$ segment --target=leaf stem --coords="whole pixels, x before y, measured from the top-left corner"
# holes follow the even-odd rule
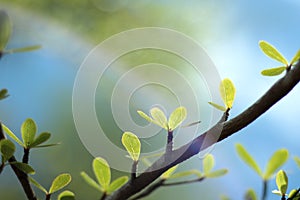
[[[45,200],[50,200],[51,194],[46,194],[46,196]]]
[[[262,199],[263,200],[265,200],[267,196],[267,191],[268,185],[267,184],[267,180],[264,180],[263,183]]]
[[[24,154],[22,160],[22,162],[28,164],[29,160],[29,153],[30,149],[28,148],[24,148]]]
[[[105,200],[106,196],[107,198],[107,194],[108,193],[104,192],[101,197],[100,200]]]
[[[138,161],[134,161],[132,165],[131,176],[131,180],[132,180],[136,179],[136,175],[137,169]]]
[[[167,142],[166,151],[167,156],[168,155],[172,152],[173,148],[173,131],[172,130],[168,130]]]

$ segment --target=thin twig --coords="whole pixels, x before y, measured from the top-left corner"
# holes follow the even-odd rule
[[[262,196],[262,200],[265,200],[267,196],[267,187],[268,189],[267,184],[268,184],[266,179],[265,181],[264,179],[263,183],[263,187]]]
[[[134,161],[132,165],[131,176],[131,180],[134,180],[136,178],[136,174],[137,170],[138,161]]]
[[[131,200],[137,200],[149,195],[150,194],[153,192],[162,185],[165,181],[165,179],[162,179],[157,182],[151,185],[139,194],[136,196],[130,199]]]
[[[30,149],[26,148],[24,148],[24,154],[22,160],[22,162],[28,164],[29,160],[29,155]]]
[[[166,153],[168,155],[170,155],[171,151],[172,153],[173,147],[173,132],[172,130],[168,130],[167,140]]]
[[[160,186],[173,186],[177,185],[188,184],[192,183],[199,182],[203,181],[205,178],[206,177],[200,177],[202,178],[192,179],[194,180],[189,180],[177,182],[168,183],[164,183]]]

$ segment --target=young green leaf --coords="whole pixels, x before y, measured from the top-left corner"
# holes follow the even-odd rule
[[[215,108],[224,112],[226,111],[226,108],[225,107],[212,102],[208,102],[211,106],[215,107]]]
[[[280,167],[287,161],[288,157],[288,150],[284,149],[281,149],[277,151],[272,155],[267,164],[266,169],[264,176],[263,175],[264,180],[267,180],[271,178],[271,177],[279,167]]]
[[[293,189],[292,189],[289,194],[288,197],[289,198],[291,198],[291,199],[292,200],[299,200],[300,196],[299,195],[299,190]],[[292,196],[293,197],[299,197],[297,198],[292,199]]]
[[[213,155],[209,154],[203,159],[203,171],[205,175],[211,172],[211,171],[214,166],[214,164],[215,164]]]
[[[25,147],[23,146],[25,146],[21,140],[7,127],[3,124],[2,125],[3,129],[7,134],[8,135],[21,146]]]
[[[2,157],[3,155],[4,160],[3,162],[7,161],[7,160],[13,156],[16,148],[15,147],[14,143],[7,139],[2,139],[0,142],[0,146]]]
[[[111,173],[110,168],[107,162],[107,161],[100,157],[98,157],[93,160],[93,170],[98,182],[102,187],[104,191],[107,191],[109,187],[111,179]]]
[[[296,156],[294,156],[294,160],[299,168],[300,168],[300,158]]]
[[[29,165],[25,163],[19,162],[13,162],[15,163],[10,163],[12,164],[20,170],[27,174],[33,174],[31,175],[35,174],[35,170]]]
[[[267,76],[275,76],[279,75],[286,70],[286,67],[285,66],[281,66],[281,67],[266,69],[261,72],[262,75]]]
[[[140,155],[141,145],[140,141],[136,135],[130,132],[124,132],[124,134],[122,136],[122,143],[126,149],[130,156],[134,161],[138,161]]]
[[[84,172],[81,172],[80,174],[83,179],[84,179],[87,184],[101,192],[103,192],[102,187],[97,183],[88,175]]]
[[[171,114],[169,118],[168,125],[169,130],[173,130],[177,128],[185,119],[187,115],[187,111],[185,107],[179,107],[175,109]]]
[[[248,189],[245,195],[245,198],[243,199],[248,200],[257,200],[257,197],[255,191],[253,189],[249,189],[249,191]]]
[[[145,119],[149,122],[150,122],[154,121],[146,114],[142,111],[138,110],[137,112],[141,117]]]
[[[44,132],[42,133],[36,137],[29,147],[32,148],[33,148],[45,142],[50,138],[51,134],[47,132]]]
[[[0,100],[7,98],[9,95],[8,94],[8,90],[6,89],[2,89],[0,92]],[[0,28],[0,30],[1,30],[1,29]]]
[[[171,175],[170,177],[169,175],[169,179],[181,178],[184,177],[188,176],[195,175],[199,178],[203,177],[200,171],[196,170],[188,170],[190,171],[185,171],[176,173]]]
[[[34,179],[32,177],[28,176],[30,182],[35,186],[46,194],[48,193],[46,189]]]
[[[61,174],[56,177],[53,181],[51,186],[49,190],[49,194],[52,194],[57,191],[63,188],[68,185],[71,181],[71,175],[67,173],[63,174]]]
[[[299,61],[300,57],[300,51],[299,49],[293,58],[290,65],[294,65],[295,64]]]
[[[28,118],[30,119],[26,119],[21,126],[21,132],[23,141],[25,145],[25,147],[30,147],[31,143],[33,143],[34,139],[37,129],[37,127],[35,123],[32,119]]]
[[[165,129],[168,130],[168,124],[167,119],[164,113],[163,112],[163,111],[156,107],[155,107],[151,109],[150,112],[153,119],[153,121],[152,122]]]
[[[107,191],[107,194],[111,194],[113,192],[117,190],[121,187],[128,181],[128,177],[127,176],[123,176],[121,177],[120,177],[112,182],[109,187]]]
[[[176,165],[172,167],[165,172],[160,176],[160,178],[165,180],[169,178],[175,171],[177,169],[178,165]]]
[[[221,96],[223,100],[223,101],[227,108],[232,108],[233,103],[234,101],[236,90],[234,86],[234,85],[230,79],[226,78],[227,79],[223,79],[220,85],[220,90]]]
[[[6,50],[5,49],[4,53],[11,53],[9,54],[14,53],[18,53],[32,51],[42,48],[41,47],[40,45],[33,45],[35,46],[31,46],[19,48],[12,49]]]
[[[228,173],[228,170],[226,169],[220,169],[218,170],[212,171],[206,174],[205,173],[205,177],[210,178],[214,178],[222,176]]]
[[[278,190],[272,190],[272,193],[278,195],[278,196],[282,196],[280,191]]]
[[[72,192],[68,190],[64,190],[66,191],[61,192],[58,196],[57,200],[75,200],[75,194]]]
[[[261,41],[260,40],[259,45],[261,49],[267,56],[280,62],[287,66],[288,66],[288,62],[284,57],[277,49],[267,42],[265,41]]]
[[[263,177],[262,171],[261,170],[255,161],[252,157],[241,144],[237,144],[236,146],[236,150],[240,158],[251,168],[260,176]]]
[[[285,195],[288,187],[288,178],[286,174],[283,170],[282,170],[278,171],[278,172],[276,176],[276,184],[278,188],[278,189],[281,193],[282,196]]]
[[[8,42],[11,35],[12,29],[12,25],[10,19],[8,15],[4,10],[0,10],[0,43],[0,52],[2,52],[6,46]]]

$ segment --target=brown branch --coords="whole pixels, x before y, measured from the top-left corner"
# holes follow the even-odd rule
[[[17,162],[16,158],[13,156],[8,160],[10,165],[18,179],[21,184],[24,191],[26,195],[29,200],[37,200],[37,199],[33,191],[29,182],[27,174],[18,169],[13,163]],[[5,136],[2,128],[2,124],[0,121],[0,140],[5,139]]]
[[[219,123],[206,132],[196,138],[187,144],[173,151],[169,156],[171,157],[170,162],[166,162],[165,154],[132,182],[125,184],[125,185],[106,199],[111,200],[116,200],[127,199],[131,196],[137,193],[153,182],[155,180],[164,172],[171,167],[184,161],[212,145],[221,141],[247,126],[269,109],[291,91],[300,80],[300,62],[298,62],[296,66],[287,71],[286,75],[280,79],[259,99],[252,105],[239,115],[227,122],[226,122],[226,117]],[[218,133],[221,131],[220,136]]]

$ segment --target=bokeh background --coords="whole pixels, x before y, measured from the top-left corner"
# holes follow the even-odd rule
[[[44,47],[37,51],[4,56],[0,61],[1,77],[0,82],[1,88],[7,87],[11,96],[0,104],[0,120],[17,133],[22,122],[29,117],[36,121],[40,131],[49,131],[53,134],[50,142],[59,142],[63,144],[56,147],[34,150],[31,154],[31,162],[37,172],[34,176],[44,187],[49,187],[53,178],[61,172],[71,172],[73,180],[68,188],[76,193],[77,199],[99,199],[100,194],[92,188],[84,184],[79,174],[83,170],[92,175],[91,162],[93,158],[81,143],[76,132],[72,116],[72,89],[77,70],[84,59],[93,47],[112,35],[129,29],[150,26],[170,28],[181,32],[193,38],[204,48],[215,63],[222,77],[230,77],[236,86],[237,92],[236,101],[230,116],[237,115],[264,93],[277,78],[261,77],[260,70],[279,64],[264,56],[258,48],[258,41],[262,39],[274,44],[289,60],[300,47],[299,32],[300,2],[295,0],[259,1],[236,1],[232,0],[216,1],[181,1],[159,0],[155,1],[145,0],[138,1],[128,0],[69,0],[65,1],[53,0],[0,0],[0,7],[8,12],[14,24],[12,37],[7,48],[12,48],[35,44],[40,44]],[[283,168],[287,171],[290,178],[290,189],[299,187],[300,170],[291,158],[296,155],[300,156],[299,145],[299,112],[300,89],[298,85],[292,92],[256,121],[240,132],[216,145],[212,151],[217,163],[216,168],[226,168],[230,171],[225,177],[210,179],[200,183],[169,188],[161,188],[146,199],[219,199],[222,194],[234,199],[241,199],[248,188],[253,188],[260,197],[262,185],[259,177],[238,159],[234,146],[237,142],[242,143],[257,160],[262,169],[271,155],[278,148],[289,148],[290,158]],[[8,167],[0,176],[0,199],[26,199],[16,178]],[[196,157],[181,165],[180,169],[200,169],[201,159]],[[163,63],[164,57],[156,53],[151,52],[140,57],[145,64],[153,56]],[[270,192],[276,188],[274,179],[270,181],[268,199],[280,199]],[[17,158],[22,157],[22,150],[18,149]],[[114,170],[114,177],[118,177],[121,173]]]

